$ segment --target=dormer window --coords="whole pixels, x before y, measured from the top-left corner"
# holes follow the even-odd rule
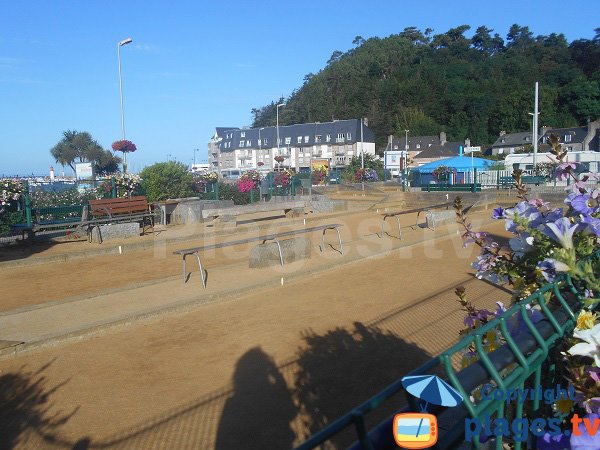
[[[571,142],[572,136],[570,134],[566,134],[564,137],[564,142]]]
[[[244,147],[245,145],[245,141],[240,141],[239,146],[240,147]]]
[[[241,132],[240,135],[240,137],[243,137],[241,138],[245,137],[245,132]]]
[[[420,144],[416,144],[416,148],[419,149],[420,149]]]
[[[504,138],[502,138],[501,141],[501,143],[505,143],[506,142]]]

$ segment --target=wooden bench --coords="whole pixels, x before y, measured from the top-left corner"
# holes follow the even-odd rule
[[[537,186],[541,185],[539,184],[544,184],[546,180],[545,177],[541,176],[522,176],[522,183],[525,184],[533,184]]]
[[[515,187],[515,181],[513,177],[511,176],[500,176],[498,180],[498,188],[505,189],[511,189],[511,188]]]
[[[89,205],[89,210],[90,218],[87,222],[88,228],[88,238],[91,238],[92,229],[95,227],[98,231],[98,241],[102,242],[98,226],[102,224],[125,222],[140,222],[142,226],[142,232],[146,232],[146,223],[150,228],[154,228],[154,215],[145,196],[135,196],[130,198],[113,198],[94,200],[90,200]]]
[[[313,227],[259,236],[233,241],[209,245],[187,249],[178,250],[172,253],[182,256],[183,268],[183,281],[185,285],[187,280],[186,257],[189,255],[195,255],[197,258],[202,279],[203,287],[206,288],[206,275],[201,260],[200,253],[203,251],[222,248],[242,244],[258,241],[262,241],[262,245],[268,241],[272,241],[276,243],[278,247],[281,267],[284,263],[280,242],[281,238],[318,231],[322,231],[320,251],[323,252],[325,245],[325,234],[327,230],[334,230],[337,232],[341,254],[343,255],[343,246],[339,229],[343,225],[339,224],[327,224]]]
[[[471,183],[469,184],[429,184],[421,187],[421,191],[432,192],[442,191],[461,192],[481,192],[481,184],[479,183],[475,184]]]
[[[447,203],[439,204],[421,208],[416,208],[407,210],[385,213],[383,215],[381,227],[381,233],[380,238],[383,238],[384,232],[384,228],[386,219],[392,217],[397,220],[399,235],[398,239],[402,239],[402,236],[400,220],[400,216],[415,213],[417,213],[416,221],[414,226],[415,227],[411,226],[413,229],[417,227],[419,223],[419,218],[421,213],[425,211],[427,218],[427,226],[428,228],[430,223],[433,225],[432,230],[435,230],[435,216],[433,213],[433,209],[440,209],[445,207],[447,210],[453,204],[449,202]]]
[[[242,205],[224,208],[208,208],[203,210],[201,214],[203,219],[208,219],[210,218],[216,221],[232,217],[237,219],[237,216],[262,212],[283,211],[286,216],[291,216],[303,214],[305,206],[305,201],[277,201],[263,202],[246,205]]]

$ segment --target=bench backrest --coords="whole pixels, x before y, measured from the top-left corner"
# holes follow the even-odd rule
[[[104,216],[108,215],[113,216],[123,214],[129,214],[149,212],[149,205],[145,196],[136,196],[129,198],[115,198],[95,200],[90,200],[90,210],[92,216]]]

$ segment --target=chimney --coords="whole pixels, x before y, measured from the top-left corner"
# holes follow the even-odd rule
[[[440,143],[442,146],[445,145],[447,137],[445,132],[441,132],[440,135]]]
[[[503,131],[500,131],[499,136],[501,137],[506,135],[506,131],[505,130],[501,130]]]
[[[469,147],[471,146],[470,139],[468,138],[466,138],[464,142],[465,146],[465,147]]]

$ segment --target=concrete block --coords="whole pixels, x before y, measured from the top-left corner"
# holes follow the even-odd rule
[[[268,267],[274,265],[280,265],[280,260],[278,248],[275,242],[270,241],[256,246],[251,249],[249,259],[249,268],[257,268]],[[284,264],[304,259],[310,258],[312,250],[311,241],[304,236],[280,241]]]
[[[122,239],[140,236],[140,225],[136,222],[128,222],[126,223],[105,224],[96,226],[92,229],[92,241],[97,243],[107,241],[118,239]],[[99,240],[99,236],[101,236],[101,241]]]

